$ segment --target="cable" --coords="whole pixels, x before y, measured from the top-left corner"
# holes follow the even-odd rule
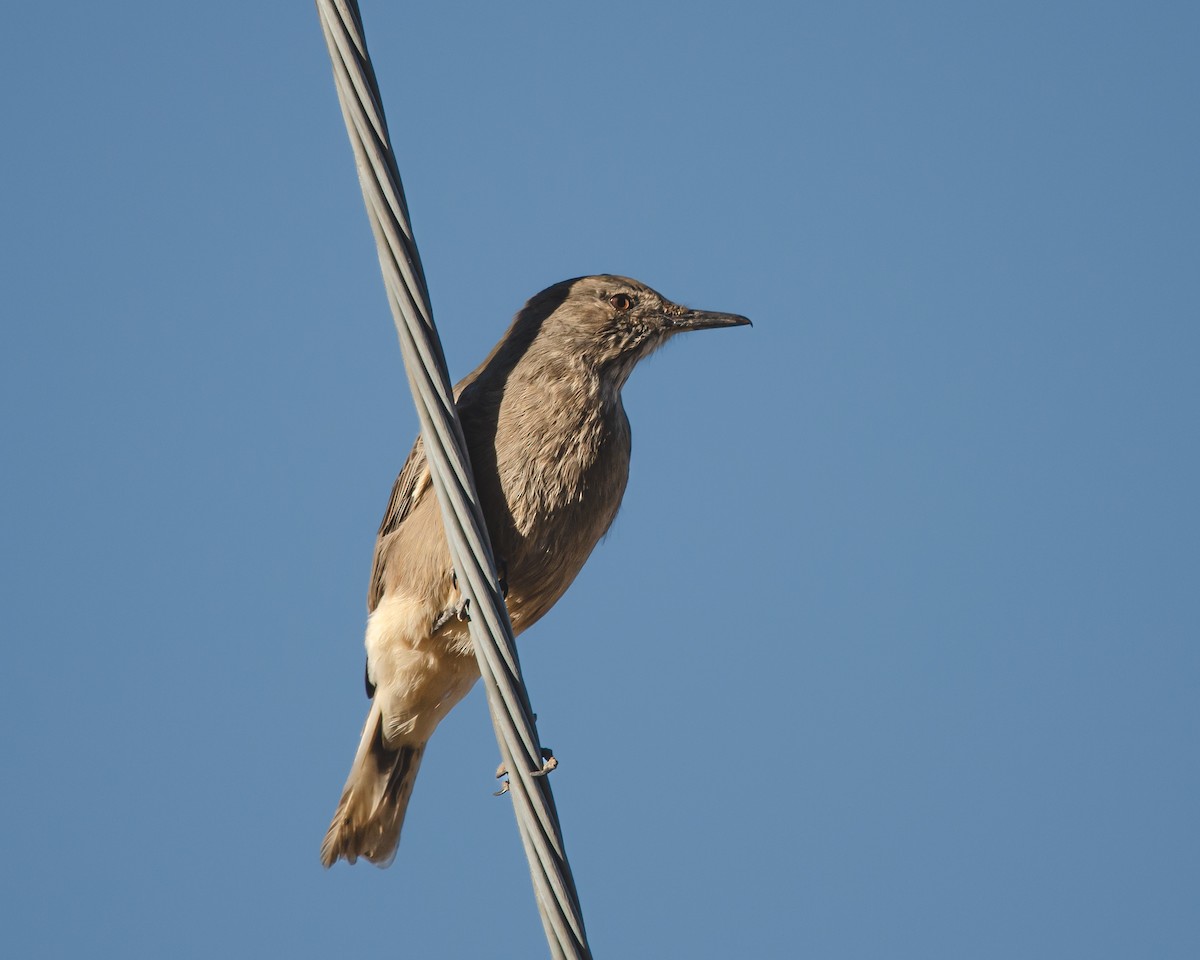
[[[459,588],[469,604],[471,634],[502,758],[506,766],[520,835],[529,863],[539,910],[553,957],[574,960],[590,959],[578,896],[564,850],[561,830],[548,778],[544,776],[540,742],[519,665],[511,623],[501,595],[497,571],[477,495],[443,353],[433,320],[425,277],[411,228],[404,192],[390,142],[379,89],[366,46],[357,0],[316,0],[332,63],[336,88],[355,158],[358,174],[418,416],[434,488],[439,501]]]

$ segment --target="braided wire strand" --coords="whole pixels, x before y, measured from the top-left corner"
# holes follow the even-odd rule
[[[460,589],[469,604],[471,636],[482,676],[500,752],[507,769],[520,836],[529,864],[539,910],[552,957],[564,960],[591,960],[579,900],[565,852],[560,826],[548,778],[542,775],[540,741],[519,665],[511,623],[500,592],[497,571],[477,495],[443,353],[433,320],[424,272],[409,221],[407,205],[356,0],[316,0],[333,68],[335,84],[352,149],[410,385],[420,422],[422,437]]]

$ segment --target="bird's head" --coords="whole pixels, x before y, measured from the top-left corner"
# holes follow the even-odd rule
[[[537,328],[528,330],[539,342],[565,356],[571,356],[597,372],[609,386],[619,391],[636,363],[676,334],[693,330],[747,325],[751,322],[745,316],[691,309],[672,302],[639,281],[615,275],[597,275],[564,281],[543,291],[531,299],[518,317],[517,326],[524,320]]]

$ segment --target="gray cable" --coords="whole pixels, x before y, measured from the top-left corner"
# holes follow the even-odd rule
[[[547,776],[543,776],[540,742],[520,670],[511,624],[500,592],[495,564],[478,500],[442,350],[432,317],[425,277],[411,229],[402,184],[390,144],[379,89],[368,54],[356,0],[316,0],[332,63],[335,81],[402,350],[406,372],[420,421],[422,436],[460,590],[469,603],[470,629],[503,762],[507,767],[516,818],[531,871],[536,898],[552,956],[566,960],[590,958],[578,897],[564,850],[560,826]]]

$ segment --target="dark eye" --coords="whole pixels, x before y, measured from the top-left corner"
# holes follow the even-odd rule
[[[618,293],[609,298],[609,303],[617,310],[623,312],[629,310],[633,304],[632,298],[625,293]]]

